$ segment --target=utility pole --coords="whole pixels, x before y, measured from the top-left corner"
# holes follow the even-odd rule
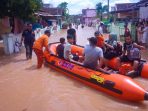
[[[108,1],[108,20],[109,18],[109,0]]]

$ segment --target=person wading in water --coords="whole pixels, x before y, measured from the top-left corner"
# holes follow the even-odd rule
[[[33,44],[35,40],[35,35],[33,31],[32,30],[32,24],[27,24],[27,29],[23,31],[22,36],[21,43],[21,45],[24,40],[24,44],[26,49],[26,56],[27,60],[32,58],[32,50]]]
[[[37,57],[38,64],[37,67],[38,69],[42,67],[43,61],[43,47],[47,48],[45,49],[48,50],[50,52],[48,45],[48,40],[50,36],[50,31],[48,30],[46,30],[44,34],[45,35],[43,35],[36,40],[33,46],[34,51]]]

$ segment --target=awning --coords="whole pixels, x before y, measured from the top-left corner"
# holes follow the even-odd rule
[[[48,13],[42,12],[39,12],[35,13],[35,15],[42,16],[48,17],[46,16],[51,17],[61,17],[63,15],[52,15]]]
[[[140,8],[134,8],[132,9],[128,9],[115,11],[110,12],[111,14],[124,12],[136,11]]]

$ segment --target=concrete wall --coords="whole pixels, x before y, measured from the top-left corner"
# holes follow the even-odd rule
[[[96,10],[87,10],[86,13],[86,17],[96,17],[97,13],[96,14]]]
[[[87,9],[85,14],[87,14],[83,16],[84,20],[86,25],[91,25],[89,24],[93,23],[94,20],[96,20],[97,13],[96,10],[92,9]]]
[[[126,12],[118,13],[117,19],[118,18],[128,18],[126,17],[134,18],[132,17],[136,18],[138,16],[136,11],[135,13],[134,11],[134,14],[131,10],[131,12]]]
[[[148,18],[148,7],[140,7],[139,13],[140,17],[140,18],[144,19]]]

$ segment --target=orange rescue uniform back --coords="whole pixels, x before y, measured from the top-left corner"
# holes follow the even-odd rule
[[[49,39],[47,35],[42,35],[41,37],[36,40],[33,46],[34,49],[42,50],[43,47],[46,47],[47,49],[48,43],[48,39]]]
[[[104,45],[104,37],[102,36],[98,36],[97,39],[97,46],[102,48]]]

